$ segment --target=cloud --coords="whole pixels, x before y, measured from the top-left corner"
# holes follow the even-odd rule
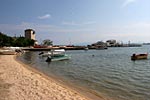
[[[96,24],[96,22],[94,21],[89,21],[84,23],[85,25]]]
[[[97,23],[94,21],[89,21],[81,23],[77,23],[73,21],[68,22],[70,21],[64,21],[63,20],[62,25],[67,25],[76,26],[89,25]]]
[[[42,16],[37,17],[39,18],[37,19],[47,19],[51,17],[51,15],[50,14],[46,14]]]
[[[125,7],[132,3],[136,2],[138,0],[125,0],[122,6],[123,7]]]
[[[64,21],[61,23],[64,25],[81,25],[79,24],[78,24],[73,21],[70,22]]]

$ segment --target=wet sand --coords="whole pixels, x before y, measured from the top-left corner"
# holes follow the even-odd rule
[[[22,64],[24,63],[20,63],[15,59],[15,55],[0,55],[0,100],[109,100],[102,97],[98,97],[90,95],[88,96],[83,93],[81,93],[78,91],[66,85],[62,84],[53,78],[49,77],[46,76],[34,69],[29,67],[29,66]]]

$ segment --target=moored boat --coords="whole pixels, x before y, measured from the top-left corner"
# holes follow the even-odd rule
[[[96,50],[103,50],[108,49],[107,46],[96,46]]]
[[[131,56],[131,60],[136,60],[147,59],[148,58],[148,54],[134,54]]]
[[[85,47],[84,50],[87,51],[90,49],[87,47]]]
[[[71,57],[65,54],[66,55],[60,56],[48,56],[46,60],[46,62],[56,61],[69,60]]]
[[[53,56],[57,57],[55,56],[63,56],[65,54],[65,50],[63,49],[55,49],[57,50],[53,50],[46,52],[40,52],[39,55],[43,57]]]
[[[12,50],[0,50],[0,55],[15,55],[16,53],[16,51]]]
[[[55,49],[57,50],[52,50],[48,52],[44,53],[45,52],[42,52],[38,55],[41,55],[43,57],[47,57],[46,62],[57,61],[65,60],[69,60],[71,57],[70,56],[66,54],[64,49]]]

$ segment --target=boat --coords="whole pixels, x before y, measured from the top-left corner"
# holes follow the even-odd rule
[[[55,49],[57,50],[52,50],[46,53],[42,52],[38,55],[41,55],[43,57],[47,57],[46,62],[57,61],[65,60],[69,60],[71,57],[70,56],[66,54],[64,49]]]
[[[131,60],[136,60],[147,59],[148,57],[148,53],[146,54],[134,54],[131,56]]]
[[[85,47],[84,50],[87,51],[90,49],[87,47]]]
[[[15,55],[17,52],[13,50],[0,50],[0,55]]]
[[[46,62],[57,61],[69,60],[71,57],[65,54],[66,55],[60,56],[48,56],[46,60]]]
[[[56,57],[56,56],[60,57],[58,56],[63,56],[65,54],[65,50],[63,49],[54,49],[56,50],[52,50],[47,52],[43,52],[43,51],[39,53],[40,56],[45,57],[52,56],[52,55]]]
[[[108,49],[107,46],[105,46],[99,45],[101,46],[96,46],[96,50],[103,50]]]

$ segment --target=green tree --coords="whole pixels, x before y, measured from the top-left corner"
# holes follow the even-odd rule
[[[44,40],[43,41],[43,45],[46,46],[52,46],[53,45],[53,41],[52,41],[48,39]]]
[[[0,47],[7,46],[17,46],[22,47],[29,46],[33,46],[34,44],[34,40],[28,39],[24,37],[11,37],[4,34],[0,32]]]
[[[4,34],[0,32],[0,44],[1,48],[3,46],[11,46],[13,42],[13,38]]]
[[[27,39],[24,37],[20,37],[16,38],[16,39],[14,43],[14,46],[24,47],[29,46],[33,46],[34,44],[34,40],[28,39]]]

